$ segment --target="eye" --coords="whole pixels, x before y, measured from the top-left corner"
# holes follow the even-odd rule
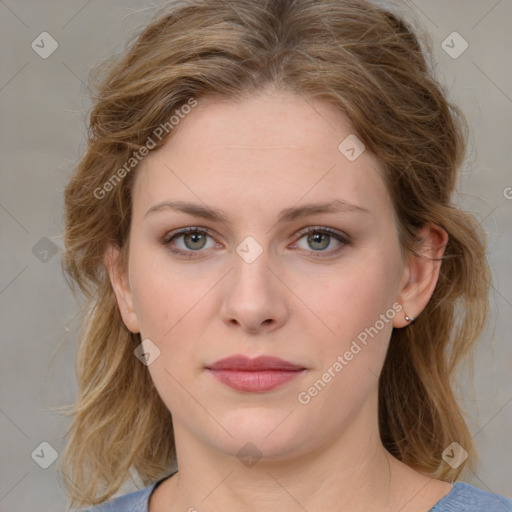
[[[174,253],[190,257],[194,256],[193,252],[198,252],[202,249],[206,248],[210,248],[213,246],[206,247],[207,238],[212,238],[207,229],[203,228],[190,227],[168,234],[161,242],[168,247]],[[170,243],[182,239],[180,243],[176,243],[177,247]]]
[[[350,245],[351,241],[348,237],[336,231],[329,228],[319,227],[310,227],[300,233],[302,235],[298,240],[306,239],[306,244],[309,246],[304,249],[308,250],[313,249],[309,252],[317,253],[321,254],[311,254],[315,257],[323,257],[325,253],[330,254],[339,252],[343,247],[343,246]],[[337,248],[330,250],[325,250],[330,246],[334,239],[337,243]]]
[[[175,232],[168,233],[161,241],[170,251],[176,254],[188,257],[198,256],[202,249],[214,248],[216,245],[212,235],[208,229],[196,227],[188,227]],[[297,246],[299,240],[306,239],[306,244],[310,247],[298,247],[310,252],[313,257],[324,257],[340,251],[344,246],[352,244],[349,238],[341,233],[330,228],[322,227],[310,227],[299,232],[300,238],[294,243],[292,247]],[[333,239],[338,243],[334,249],[325,250],[332,245]],[[213,242],[208,248],[207,243],[208,238],[212,238]]]

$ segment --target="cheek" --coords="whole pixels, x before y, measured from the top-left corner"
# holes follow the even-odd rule
[[[158,357],[148,366],[148,370],[159,394],[168,409],[180,415],[198,415],[193,403],[182,385],[196,377],[196,369],[201,361],[197,354],[201,353],[196,340],[201,340],[201,334],[204,330],[204,325],[200,325],[199,318],[205,314],[201,300],[207,291],[204,278],[191,276],[184,272],[177,271],[177,267],[170,264],[164,250],[152,248],[134,251],[130,264],[130,283],[142,339],[151,339],[160,351]]]
[[[395,273],[379,259],[379,254],[369,254],[365,256],[348,259],[335,270],[330,270],[328,275],[319,276],[308,283],[298,279],[294,289],[318,318],[318,323],[324,325],[326,334],[330,339],[347,340],[354,338],[363,330],[373,325],[392,305],[395,295]]]
[[[322,329],[328,333],[314,344],[309,344],[310,349],[314,349],[314,353],[318,366],[310,374],[299,391],[298,401],[314,416],[331,418],[333,425],[346,420],[347,416],[362,407],[370,394],[375,392],[387,349],[392,329],[392,322],[395,312],[386,296],[385,279],[379,279],[379,273],[368,272],[358,275],[347,275],[345,279],[333,280],[324,296],[318,295],[317,305],[321,304],[320,315],[324,321],[334,333]]]
[[[194,315],[194,310],[205,293],[209,281],[207,276],[200,276],[191,272],[192,264],[186,272],[172,264],[164,248],[139,246],[130,257],[130,284],[132,291],[134,303],[141,330],[142,336],[162,342],[168,338]]]
[[[385,357],[393,326],[393,319],[397,312],[392,308],[395,298],[396,269],[387,263],[380,251],[375,249],[350,260],[336,272],[331,273],[332,277],[321,286],[311,289],[307,302],[323,322],[330,329],[325,328],[317,321],[324,335],[315,346],[315,354],[320,365],[307,381],[313,394],[317,392],[316,389],[327,390],[321,392],[322,397],[316,402],[318,407],[330,409],[338,407],[341,399],[346,405],[360,403],[376,385]],[[338,414],[344,414],[342,409]]]

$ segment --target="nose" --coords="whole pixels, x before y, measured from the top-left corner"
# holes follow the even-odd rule
[[[222,291],[223,296],[220,313],[223,322],[230,327],[238,326],[248,332],[255,334],[262,331],[270,332],[277,329],[285,323],[289,314],[289,307],[287,301],[287,297],[290,292],[283,282],[279,272],[270,267],[267,252],[263,252],[256,260],[249,263],[236,253],[233,256],[234,268],[225,281]]]

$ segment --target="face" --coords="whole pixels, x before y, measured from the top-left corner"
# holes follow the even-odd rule
[[[404,326],[397,300],[408,274],[401,257],[393,210],[378,161],[367,149],[351,162],[338,146],[353,132],[346,118],[321,101],[306,101],[289,93],[273,92],[235,102],[201,99],[165,146],[146,157],[139,168],[134,186],[128,272],[124,284],[115,289],[126,326],[156,346],[161,353],[148,367],[156,389],[172,414],[176,437],[185,432],[206,446],[234,455],[249,441],[266,457],[275,458],[303,454],[334,441],[359,418],[367,414],[365,425],[374,425],[377,383],[393,326]],[[217,378],[221,375],[205,368],[230,355],[278,357],[303,369],[295,372],[261,372],[257,379],[232,378],[253,389],[236,389]],[[329,203],[338,206],[330,211],[303,207]],[[184,211],[165,202],[196,205]],[[222,215],[222,219],[201,215],[202,209]],[[264,388],[269,381],[281,385]]]

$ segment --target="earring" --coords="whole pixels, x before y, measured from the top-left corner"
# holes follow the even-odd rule
[[[409,317],[404,311],[405,316],[405,320],[408,322],[414,322],[415,318],[413,317]]]

